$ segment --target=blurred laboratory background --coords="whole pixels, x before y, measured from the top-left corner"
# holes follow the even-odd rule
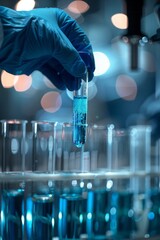
[[[148,103],[148,99],[158,98],[160,90],[160,71],[159,65],[160,55],[160,48],[157,35],[157,31],[159,28],[159,21],[155,12],[155,7],[158,1],[154,0],[138,0],[134,1],[130,0],[84,0],[73,1],[69,0],[19,0],[0,0],[0,5],[6,6],[18,10],[30,10],[34,8],[49,7],[57,7],[63,9],[73,17],[85,31],[89,38],[93,47],[96,65],[95,75],[93,80],[89,85],[89,103],[88,122],[100,124],[105,123],[113,123],[119,127],[127,127],[131,125],[145,123],[145,118],[144,109]],[[40,72],[36,71],[29,76],[14,76],[2,70],[0,80],[0,94],[1,98],[0,107],[0,119],[9,119],[44,120],[49,120],[63,122],[72,120],[72,102],[71,93],[64,91],[60,91],[44,76]]]

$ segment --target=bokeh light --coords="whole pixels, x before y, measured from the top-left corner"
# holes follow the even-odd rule
[[[135,81],[130,77],[126,75],[119,75],[116,80],[116,90],[118,95],[122,98],[128,101],[131,101],[135,99],[137,95],[137,85]]]
[[[67,12],[65,13],[68,13],[73,19],[77,20],[78,19],[79,24],[83,23],[84,22],[84,18],[82,14],[80,13],[75,13],[71,11],[67,8],[63,10]]]
[[[116,13],[118,14],[114,14],[111,18],[112,24],[116,27],[120,29],[127,29],[128,25],[128,19],[126,15],[121,13]]]
[[[34,88],[36,90],[43,90],[44,88],[44,80],[43,82],[44,75],[39,71],[35,71],[31,74],[32,76],[32,80],[33,78],[32,84],[32,88]]]
[[[6,88],[12,88],[17,80],[17,76],[11,74],[5,71],[2,71],[1,78],[1,82],[3,87]]]
[[[110,62],[107,56],[102,52],[94,52],[95,64],[95,70],[94,75],[97,76],[104,75],[102,74],[106,73],[110,66]]]
[[[26,91],[31,87],[32,83],[32,78],[30,74],[30,76],[24,75],[19,75],[21,76],[16,76],[17,78],[15,83],[14,84],[14,89],[18,92],[22,92]]]
[[[35,6],[35,1],[33,0],[21,0],[16,4],[15,9],[18,11],[27,10],[25,11],[29,10],[28,11],[33,9]]]
[[[67,9],[68,7],[68,10],[72,12],[77,14],[82,13],[83,13],[89,10],[89,5],[85,2],[81,0],[77,0],[72,2],[68,5]]]
[[[54,91],[49,92],[45,93],[41,99],[41,105],[43,109],[47,112],[53,113],[54,112],[58,111],[60,108],[62,104],[62,100],[61,96],[58,92]]]
[[[95,97],[96,97],[97,92],[97,90],[98,92],[97,87],[94,81],[92,81],[88,83],[88,99],[90,100],[94,98]]]

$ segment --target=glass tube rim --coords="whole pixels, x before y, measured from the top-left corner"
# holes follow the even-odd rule
[[[9,124],[27,124],[28,122],[28,120],[20,119],[2,119],[4,120],[0,120],[0,122],[4,124],[4,123]]]

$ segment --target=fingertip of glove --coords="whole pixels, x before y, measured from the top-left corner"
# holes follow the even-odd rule
[[[85,74],[87,70],[84,62],[82,61],[75,61],[71,68],[71,71],[75,77],[81,77],[85,75],[83,74]]]
[[[88,81],[91,81],[92,80],[94,76],[93,72],[89,71],[88,72]]]

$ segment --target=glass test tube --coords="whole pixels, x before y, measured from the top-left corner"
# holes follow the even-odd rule
[[[85,79],[81,79],[81,85],[79,89],[75,91],[74,90],[73,107],[73,140],[74,144],[78,147],[82,147],[85,144],[86,140],[87,121],[88,102],[88,75],[87,73]]]
[[[8,239],[19,240],[24,239],[24,190],[19,188],[20,189],[12,190],[4,189],[2,195],[1,217],[1,229],[2,239]]]
[[[7,172],[24,172],[25,170],[25,164],[26,144],[26,127],[27,121],[25,120],[18,120],[15,119],[11,120],[1,120],[2,128],[2,171]]]
[[[63,194],[60,196],[59,203],[59,211],[58,226],[59,238],[62,239],[80,239],[80,235],[85,234],[86,232],[86,214],[87,196],[84,194],[78,193],[74,192],[76,193],[69,193]]]
[[[151,168],[151,164],[150,160],[151,154],[151,127],[149,126],[144,126],[138,125],[140,126],[134,126],[130,127],[130,159],[131,171],[135,172],[143,172],[146,174],[150,172]],[[134,183],[133,188],[135,191],[135,185],[137,190],[139,188],[140,191],[144,191],[144,189],[149,190],[150,186],[150,181],[146,180],[148,179],[146,175],[144,183],[145,185],[142,184],[142,179],[139,183]]]
[[[129,171],[130,169],[130,159],[129,142],[129,134],[127,129],[116,129],[113,131],[112,142],[113,140],[112,145],[112,171],[121,171],[119,170],[125,171]]]
[[[140,126],[134,126],[130,127],[130,161],[131,171],[133,171],[133,173],[143,173],[143,177],[139,176],[133,176],[131,180],[131,189],[133,189],[134,197],[134,201],[133,207],[135,219],[136,226],[136,230],[135,235],[139,237],[144,237],[144,235],[147,231],[148,225],[148,221],[146,221],[146,222],[142,220],[145,212],[149,211],[151,204],[149,197],[150,192],[151,188],[151,181],[149,173],[150,173],[151,167],[151,163],[150,159],[151,155],[151,128],[152,127],[148,126],[138,125]]]
[[[88,161],[88,168],[86,169],[93,171],[106,171],[106,169],[110,170],[111,169],[112,157],[112,150],[113,144],[112,139],[114,126],[113,124],[105,125],[99,125],[93,124],[95,125],[88,125],[87,129],[87,133],[88,139],[87,137],[86,143],[84,147],[84,152],[87,157]],[[86,166],[86,161],[84,161],[84,162]]]
[[[81,164],[83,152],[83,148],[77,148],[75,144],[73,143],[72,139],[74,128],[74,126],[70,123],[63,123],[62,126],[62,136],[61,134],[62,142],[62,153],[61,157],[62,169],[63,171],[76,172],[81,170]]]
[[[32,211],[33,217],[32,215],[33,220],[32,227],[32,239],[40,239],[38,240],[44,239],[49,240],[53,238],[54,234],[54,221],[53,210],[54,203],[53,205],[54,199],[54,198],[52,194],[44,195],[35,194],[32,199],[33,203]]]
[[[46,172],[44,173],[53,172],[55,169],[55,129],[56,123],[52,122],[38,121],[32,121],[33,142],[33,149],[32,170],[35,172]]]

